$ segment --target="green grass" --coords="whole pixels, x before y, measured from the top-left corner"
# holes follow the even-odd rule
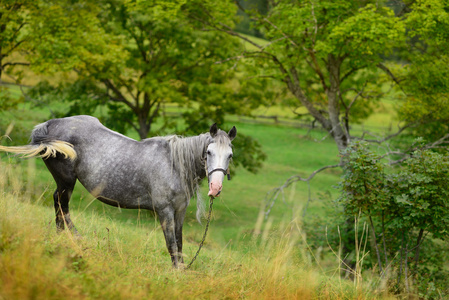
[[[264,208],[267,192],[283,184],[288,177],[298,174],[305,177],[321,166],[336,163],[339,159],[334,142],[324,132],[287,127],[240,123],[235,121],[224,126],[236,125],[238,132],[253,136],[260,142],[268,157],[259,173],[252,174],[240,168],[232,168],[233,180],[225,182],[221,197],[215,200],[213,216],[206,244],[191,271],[177,271],[172,269],[160,226],[152,212],[118,209],[93,199],[78,182],[71,203],[71,216],[83,238],[78,240],[66,233],[56,235],[52,194],[55,187],[53,180],[40,159],[22,160],[1,154],[3,175],[0,179],[1,198],[0,203],[1,223],[0,268],[6,270],[0,282],[0,298],[35,298],[39,299],[82,298],[215,298],[292,298],[297,299],[326,298],[337,299],[370,298],[381,295],[363,284],[355,284],[339,279],[337,257],[327,254],[325,262],[310,249],[302,225],[302,216],[308,200],[307,184],[299,182],[286,190],[273,207],[268,219],[260,219]],[[321,200],[322,192],[335,196],[337,192],[333,187],[339,180],[340,170],[328,170],[321,173],[311,182],[312,200],[305,215],[305,219],[324,214],[326,203]],[[188,262],[194,256],[204,228],[195,221],[195,203],[190,203],[184,227],[184,253]],[[201,194],[207,195],[206,186]],[[325,239],[325,231],[319,233]]]
[[[29,170],[23,170],[1,162],[3,172],[0,176],[0,269],[0,299],[184,299],[286,299],[371,299],[376,297],[366,285],[355,285],[334,275],[326,275],[317,268],[307,251],[306,241],[299,222],[288,222],[273,234],[267,226],[262,227],[262,237],[249,239],[246,253],[237,250],[230,244],[224,246],[211,235],[192,270],[176,270],[171,267],[159,225],[153,221],[145,225],[120,222],[116,218],[93,209],[74,216],[79,231],[83,234],[82,238],[74,237],[68,232],[56,233],[53,222],[54,212],[52,208],[42,204],[42,198],[35,199],[32,194],[36,189],[28,175]],[[197,247],[190,233],[186,237],[187,255],[191,256]]]
[[[315,137],[305,137],[307,131],[302,129],[238,123],[232,123],[238,128],[238,132],[252,136],[260,142],[268,157],[258,174],[253,174],[241,168],[235,169],[231,167],[232,181],[224,181],[224,188],[221,196],[215,201],[214,210],[214,217],[210,235],[222,245],[228,244],[231,239],[235,243],[253,229],[267,193],[272,189],[282,185],[288,177],[298,174],[305,177],[321,166],[329,164],[334,164],[339,160],[332,140],[326,138],[322,140],[322,132],[314,132]],[[73,217],[91,211],[107,216],[119,222],[129,224],[141,224],[154,223],[154,215],[146,211],[127,210],[111,207],[93,199],[78,182],[70,205]],[[308,198],[308,192],[306,183],[297,183],[294,190],[294,197],[290,197],[285,204],[281,199],[273,208],[269,217],[275,218],[275,223],[293,219],[293,208],[306,203]],[[319,174],[319,180],[314,180],[311,184],[314,200],[309,209],[311,214],[318,211],[321,205],[318,199],[318,192],[327,191],[334,194],[336,190],[332,187],[339,181],[339,170],[330,170]],[[55,186],[53,179],[41,160],[32,160],[36,165],[36,174],[39,184],[39,189],[45,191],[43,197],[43,205],[52,206],[52,196]],[[191,231],[196,240],[200,239],[202,227],[197,224],[195,217],[196,206],[193,202],[188,209],[185,225],[185,230],[187,234]],[[11,158],[9,162],[17,165],[26,167],[30,162]],[[205,198],[207,188],[204,184],[202,194]],[[315,143],[316,138],[321,140]]]

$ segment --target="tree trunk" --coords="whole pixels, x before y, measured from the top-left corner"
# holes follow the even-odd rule
[[[371,215],[369,215],[370,227],[371,227],[372,235],[372,242],[375,249],[380,271],[381,276],[383,276],[383,270],[381,257],[378,245],[374,226]]]
[[[147,138],[150,132],[153,121],[158,114],[161,104],[163,101],[159,99],[151,99],[149,94],[145,92],[143,95],[143,102],[142,106],[138,108],[139,111],[137,115],[138,119],[138,131],[140,139],[142,140]]]
[[[398,274],[397,279],[397,285],[399,289],[400,281],[402,276],[404,263],[404,242],[405,238],[404,237],[404,233],[402,232],[401,240],[400,257],[400,265]]]
[[[404,267],[404,280],[406,292],[408,294],[410,293],[408,273],[408,240],[406,241],[405,250]]]
[[[0,44],[0,83],[2,82],[3,68],[3,59],[4,57],[2,52],[3,50],[3,48]],[[2,24],[0,27],[0,36],[1,34],[2,36],[6,29],[6,24]],[[3,14],[4,13],[0,13],[0,19],[2,18]]]
[[[419,260],[420,252],[420,247],[422,242],[424,231],[424,229],[420,229],[417,240],[417,244],[415,253],[414,266],[414,277],[415,279],[418,273]]]
[[[389,271],[389,267],[388,254],[386,244],[386,234],[385,229],[384,216],[384,212],[382,212],[382,239],[384,252],[385,260],[385,273],[388,273]]]
[[[141,140],[145,139],[147,138],[151,128],[151,124],[148,123],[148,117],[141,113],[141,114],[138,115],[138,133]]]
[[[326,94],[328,102],[328,109],[330,125],[330,128],[326,128],[335,140],[337,146],[340,153],[342,153],[347,147],[349,143],[349,138],[346,131],[344,129],[344,123],[340,119],[340,103],[339,99],[340,85],[340,67],[341,61],[333,55],[329,55],[328,59],[328,63],[329,79],[330,85],[327,90]]]

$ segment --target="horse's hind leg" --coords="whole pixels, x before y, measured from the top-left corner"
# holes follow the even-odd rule
[[[70,217],[69,208],[69,203],[70,199],[73,189],[60,188],[58,187],[53,195],[56,218],[56,226],[58,230],[62,230],[65,228],[65,224],[71,230],[75,233],[78,233]]]
[[[56,216],[56,226],[58,230],[63,230],[66,226],[75,233],[78,233],[70,217],[69,208],[69,203],[76,181],[76,176],[73,167],[73,163],[65,159],[59,158],[59,154],[57,158],[50,158],[44,161],[47,167],[51,173],[57,185],[57,188],[53,196]]]

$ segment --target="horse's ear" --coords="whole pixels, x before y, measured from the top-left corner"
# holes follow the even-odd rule
[[[217,135],[218,129],[217,125],[215,122],[210,128],[210,135],[213,137],[215,137],[216,133]]]
[[[228,132],[228,136],[231,141],[236,137],[237,131],[235,126],[233,126],[233,128]]]

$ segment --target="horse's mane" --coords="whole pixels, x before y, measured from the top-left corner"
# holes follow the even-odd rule
[[[197,136],[189,137],[185,137],[174,135],[163,137],[169,144],[171,154],[172,170],[177,171],[181,179],[181,183],[183,191],[189,201],[196,193],[197,201],[197,211],[196,216],[199,222],[204,212],[204,205],[199,192],[201,180],[206,176],[205,153],[209,144],[215,142],[219,147],[222,146],[229,145],[230,141],[225,131],[219,130],[216,136],[212,138],[209,133],[202,134]]]
[[[196,193],[197,201],[197,208],[196,217],[199,223],[204,212],[204,204],[201,198],[199,190],[199,185],[201,181],[201,177],[197,174],[201,174],[201,168],[204,168],[204,153],[212,139],[210,135],[206,134],[192,137],[185,137],[174,135],[163,137],[169,144],[171,156],[172,167],[172,171],[176,171],[179,175],[181,180],[181,187],[188,202]]]

